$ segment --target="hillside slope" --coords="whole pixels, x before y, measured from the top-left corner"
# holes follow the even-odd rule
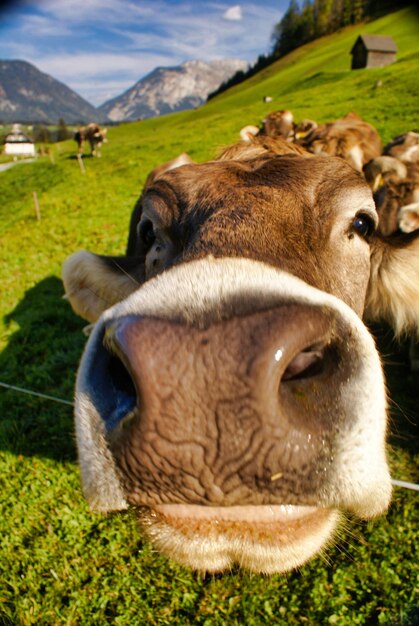
[[[242,123],[258,123],[268,111],[288,108],[293,111],[296,119],[311,118],[321,122],[331,120],[353,109],[377,126],[385,141],[396,133],[417,127],[419,88],[417,73],[419,65],[419,10],[414,7],[409,7],[369,23],[353,26],[305,45],[279,60],[250,79],[215,98],[197,112],[195,117],[232,111]],[[397,62],[385,68],[350,70],[350,49],[360,33],[383,34],[392,36],[398,47]],[[272,96],[273,100],[268,106],[262,102],[264,95]]]

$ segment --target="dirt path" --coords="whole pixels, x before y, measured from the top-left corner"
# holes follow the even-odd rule
[[[21,164],[33,162],[36,159],[33,158],[29,159],[25,159],[23,160],[0,164],[0,172],[5,171],[16,165]]]

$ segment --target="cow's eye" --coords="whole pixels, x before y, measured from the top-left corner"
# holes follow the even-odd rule
[[[141,221],[139,225],[139,235],[143,243],[149,248],[155,241],[156,237],[153,224],[151,220],[146,219]]]
[[[374,232],[376,227],[373,219],[369,215],[365,214],[358,214],[354,219],[352,223],[352,232],[356,233],[364,239],[368,239]]]

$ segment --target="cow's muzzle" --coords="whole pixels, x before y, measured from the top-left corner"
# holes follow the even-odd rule
[[[280,520],[293,507],[291,535],[302,525],[297,519],[316,516],[312,524],[333,526],[330,515],[317,512],[344,509],[364,517],[374,516],[387,508],[391,491],[384,446],[386,415],[385,393],[380,363],[371,336],[354,312],[341,301],[315,289],[292,276],[256,262],[237,259],[207,259],[176,267],[145,284],[139,291],[103,314],[90,338],[78,375],[76,421],[80,460],[86,496],[94,508],[107,511],[132,505],[149,507],[167,519],[185,520],[199,519],[199,527],[208,529],[208,506],[230,527],[230,519],[242,518],[270,508]]]
[[[330,310],[303,304],[287,304],[271,309],[225,320],[201,329],[175,321],[128,315],[106,325],[104,344],[110,352],[107,387],[116,390],[109,399],[108,434],[111,449],[124,478],[124,486],[130,502],[140,505],[183,503],[226,506],[249,504],[295,503],[317,504],[319,492],[327,481],[339,432],[354,418],[337,399],[340,390],[359,370],[359,356],[350,337],[350,330]]]

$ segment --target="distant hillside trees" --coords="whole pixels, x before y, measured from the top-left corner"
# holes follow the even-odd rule
[[[51,135],[47,125],[38,123],[33,126],[33,130],[32,134],[34,143],[51,143]]]
[[[332,33],[347,25],[359,23],[365,19],[379,16],[413,3],[411,1],[397,0],[304,0],[301,7],[297,0],[290,0],[289,7],[281,20],[274,28],[272,37],[273,45],[271,60],[274,60],[290,52],[300,46],[327,34]]]
[[[56,133],[56,141],[58,142],[63,141],[69,139],[73,137],[73,132],[69,131],[65,122],[63,118],[60,118],[58,123],[58,127]]]
[[[272,48],[269,54],[259,56],[255,64],[251,65],[247,71],[239,71],[208,96],[208,100],[249,78],[276,60],[302,45],[325,35],[335,32],[345,26],[358,23],[369,18],[375,18],[408,5],[415,4],[415,0],[302,0],[301,6],[297,0],[290,0],[288,8],[286,12],[279,23],[275,25],[272,35]]]
[[[57,127],[48,127],[46,124],[38,123],[33,126],[33,140],[37,143],[56,143],[73,137],[73,131],[69,130],[63,118],[59,118]]]
[[[265,67],[272,63],[272,59],[270,55],[260,55],[255,63],[249,67],[248,71],[239,70],[231,77],[227,80],[222,83],[216,90],[212,92],[207,96],[207,101],[215,97],[215,96],[240,83],[254,75],[260,71]]]

